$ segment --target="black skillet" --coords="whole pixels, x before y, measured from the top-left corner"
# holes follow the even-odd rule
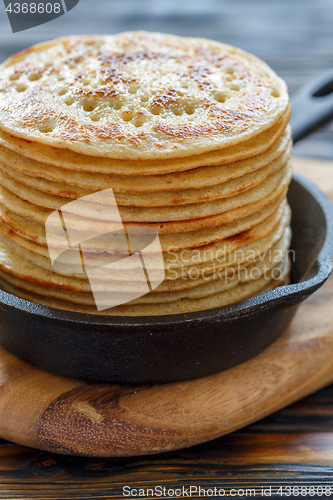
[[[288,197],[292,210],[292,245],[296,258],[292,265],[292,284],[278,288],[234,305],[193,313],[153,317],[112,317],[89,315],[58,310],[39,305],[0,291],[0,343],[7,349],[18,356],[40,367],[58,374],[98,382],[137,384],[165,383],[205,376],[241,363],[261,352],[281,335],[291,321],[300,303],[325,283],[332,270],[333,240],[333,206],[323,193],[309,181],[296,174],[290,186]],[[292,98],[294,141],[299,140],[316,128],[333,118],[333,71],[302,90]]]

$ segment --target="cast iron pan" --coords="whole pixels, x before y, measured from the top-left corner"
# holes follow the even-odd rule
[[[333,238],[333,205],[319,189],[299,175],[295,175],[290,187],[288,197],[292,210],[292,248],[295,252],[295,260],[292,265],[292,284],[278,288],[233,305],[195,313],[153,317],[104,317],[57,310],[29,302],[0,290],[0,343],[12,353],[44,369],[63,375],[91,381],[134,384],[166,383],[205,376],[226,369],[243,362],[258,354],[278,338],[290,323],[300,303],[321,286],[332,272]],[[314,127],[328,120],[327,105],[325,111],[315,117],[316,123],[304,120],[304,127],[295,125],[296,139],[307,134]],[[319,98],[331,103],[330,111],[333,116],[333,95]],[[312,101],[307,92],[306,99]],[[326,79],[322,87],[329,83]]]

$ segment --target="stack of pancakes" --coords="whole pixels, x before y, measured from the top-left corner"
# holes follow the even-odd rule
[[[142,32],[131,32],[113,36],[67,37],[33,47],[10,58],[0,68],[0,276],[2,289],[28,300],[56,308],[96,314],[130,316],[162,315],[205,310],[237,302],[286,283],[289,274],[290,214],[286,196],[292,173],[290,162],[292,147],[289,100],[285,83],[262,61],[236,48],[208,40]],[[103,193],[112,191],[123,229],[113,221],[120,241],[144,227],[154,230],[158,236],[164,270],[162,282],[145,294],[141,273],[122,273],[120,266],[110,279],[103,266],[132,254],[130,247],[126,253],[122,243],[112,248],[93,236],[108,232]],[[52,214],[74,201],[95,195],[97,209],[92,216],[84,211],[73,214],[80,239],[86,241],[83,266],[68,255],[61,260],[61,252],[66,249],[59,227],[54,242],[60,260],[56,269],[50,255],[45,225]],[[160,259],[154,252],[144,254],[146,264],[150,260],[150,277],[159,270]],[[94,296],[84,263],[91,263],[97,275]],[[122,298],[115,307],[107,308],[109,293]],[[96,296],[101,307],[96,307]]]

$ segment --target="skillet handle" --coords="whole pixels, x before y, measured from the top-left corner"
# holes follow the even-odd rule
[[[333,119],[333,70],[329,70],[302,88],[291,96],[291,102],[292,114],[290,122],[293,130],[293,137],[294,143],[303,138],[321,126]]]

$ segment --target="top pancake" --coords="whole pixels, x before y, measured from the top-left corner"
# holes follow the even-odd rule
[[[171,158],[152,160],[124,160],[83,155],[64,148],[53,147],[19,138],[0,129],[0,160],[5,151],[9,151],[21,157],[20,164],[25,158],[28,169],[30,164],[35,161],[40,162],[43,168],[59,167],[64,170],[68,170],[86,175],[98,173],[108,175],[119,174],[123,176],[141,176],[158,175],[186,171],[204,166],[210,166],[223,165],[248,159],[264,154],[275,146],[281,136],[286,133],[286,129],[291,113],[290,105],[287,110],[274,126],[254,137],[233,147],[183,158]]]
[[[233,47],[203,39],[142,32],[130,32],[112,36],[84,36],[68,37],[37,45],[12,57],[0,66],[0,128],[11,135],[49,146],[68,149],[86,155],[126,160],[155,160],[188,157],[233,147],[251,139],[273,127],[288,109],[288,97],[286,85],[265,63],[251,55]]]

